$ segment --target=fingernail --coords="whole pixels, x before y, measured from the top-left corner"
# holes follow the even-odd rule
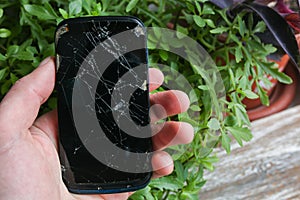
[[[45,65],[50,61],[52,57],[50,56],[46,58],[39,64],[39,67]]]

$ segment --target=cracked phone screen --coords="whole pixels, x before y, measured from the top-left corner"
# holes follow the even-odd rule
[[[76,193],[108,193],[134,190],[144,187],[149,182],[151,175],[151,158],[152,144],[149,111],[148,68],[147,63],[146,32],[141,22],[131,17],[86,17],[64,20],[58,27],[56,33],[56,43],[57,69],[56,86],[58,102],[59,143],[59,152],[63,179],[69,190]]]

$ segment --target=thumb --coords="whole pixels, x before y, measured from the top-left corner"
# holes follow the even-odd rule
[[[0,104],[0,146],[2,146],[1,144],[5,144],[11,140],[16,139],[21,134],[26,132],[25,130],[29,128],[33,123],[38,114],[39,109],[41,104],[45,102],[50,95],[53,90],[55,81],[55,68],[54,59],[48,56],[40,65],[40,66],[31,73],[17,81],[4,98]]]

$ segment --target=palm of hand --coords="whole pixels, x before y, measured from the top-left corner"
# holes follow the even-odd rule
[[[57,146],[58,142],[57,137],[57,115],[56,111],[52,111],[36,119],[40,105],[48,98],[53,89],[55,76],[54,63],[51,58],[40,64],[39,68],[29,75],[17,82],[0,104],[0,180],[0,199],[20,200],[25,199],[87,199],[127,199],[131,193],[126,193],[103,195],[76,195],[69,193],[62,180],[61,173],[60,164],[57,151]],[[193,129],[189,124],[176,122],[168,122],[166,127],[156,134],[153,139],[154,147],[159,150],[171,145],[190,142],[193,137]],[[181,112],[187,109],[189,103],[186,95],[178,91],[159,93],[151,96],[151,100],[152,104],[160,104],[164,107],[166,112],[162,112],[156,111],[151,114],[151,120],[154,122],[169,115],[173,115]],[[157,169],[154,173],[154,177],[164,176],[172,172],[173,168],[172,160],[170,156],[162,151],[157,151],[152,160],[152,165]],[[150,79],[153,83],[150,87],[152,90],[158,87],[162,81],[162,75],[155,69],[150,72]],[[170,164],[162,166],[162,159],[164,163],[168,162]],[[170,98],[173,104],[170,104]]]

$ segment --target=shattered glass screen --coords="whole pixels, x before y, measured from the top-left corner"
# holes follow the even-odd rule
[[[57,82],[56,87],[58,95],[58,112],[61,166],[64,180],[69,189],[74,191],[83,190],[113,190],[129,190],[147,184],[151,176],[151,154],[152,148],[149,112],[148,69],[147,62],[146,37],[144,29],[140,22],[133,18],[121,17],[90,17],[67,20],[59,25],[56,34],[57,68]]]

